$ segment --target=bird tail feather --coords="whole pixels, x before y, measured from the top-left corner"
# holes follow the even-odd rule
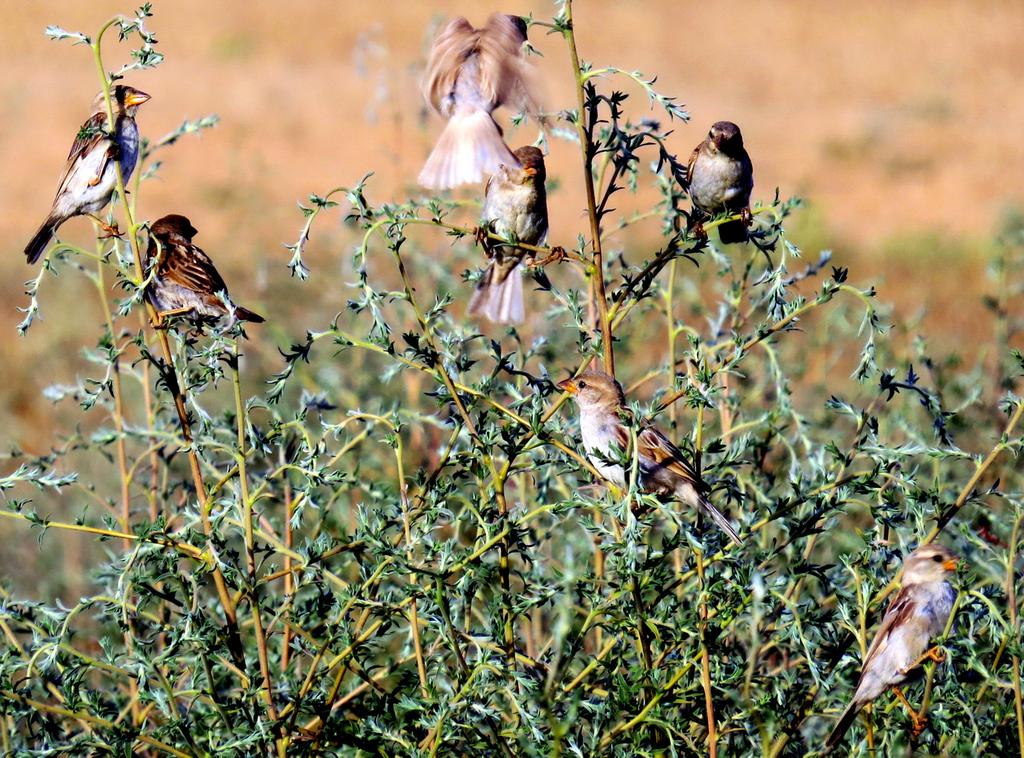
[[[479,282],[469,304],[469,314],[473,316],[482,316],[495,323],[502,324],[519,324],[525,319],[523,288],[523,275],[521,266],[517,265],[510,269],[505,269],[497,261],[492,261]]]
[[[722,224],[719,228],[719,235],[720,239],[723,244],[729,244],[744,243],[749,239],[747,226],[741,220],[735,220]]]
[[[718,527],[722,529],[736,545],[741,545],[742,541],[739,535],[733,527],[726,516],[720,511],[703,495],[698,495],[698,505],[715,523]]]
[[[235,316],[238,320],[246,321],[254,323],[262,323],[266,320],[262,316],[250,310],[240,306],[235,306],[234,310]]]
[[[33,264],[37,262],[40,257],[47,248],[56,230],[60,224],[61,220],[50,215],[43,223],[33,237],[24,250],[28,264]]]
[[[479,182],[487,175],[496,173],[500,164],[519,166],[518,161],[503,140],[500,128],[488,112],[480,109],[472,109],[453,113],[418,178],[420,185],[433,189],[445,189],[462,184]]]
[[[854,699],[849,704],[830,734],[826,741],[824,749],[825,753],[829,752],[835,748],[840,742],[856,718],[863,704]]]

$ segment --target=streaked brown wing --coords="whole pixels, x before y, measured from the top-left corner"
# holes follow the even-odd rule
[[[692,466],[681,451],[666,438],[660,431],[653,427],[646,427],[639,434],[637,439],[640,456],[651,459],[659,468],[667,470],[688,481],[700,492],[704,492],[704,487]]]
[[[431,106],[441,114],[441,103],[453,91],[462,64],[471,53],[476,45],[479,33],[463,16],[450,21],[436,37],[430,51],[425,74],[423,88],[424,97]]]
[[[157,275],[166,282],[181,286],[203,295],[214,295],[218,292],[226,292],[226,285],[207,254],[203,250],[192,244],[172,244],[164,244],[163,257]]]
[[[916,603],[904,587],[899,592],[891,602],[886,611],[881,624],[863,662],[862,671],[867,670],[874,658],[886,649],[890,636],[894,630],[908,621],[916,613]]]
[[[58,185],[58,195],[63,190],[68,179],[82,158],[98,148],[101,142],[107,141],[106,128],[106,116],[102,113],[92,115],[82,126],[72,145]],[[107,145],[106,161],[109,161],[112,156],[113,143]],[[105,169],[105,163],[100,169]]]
[[[688,162],[686,178],[687,186],[691,184],[693,177],[694,166],[701,151],[704,145],[703,141],[692,152]]]

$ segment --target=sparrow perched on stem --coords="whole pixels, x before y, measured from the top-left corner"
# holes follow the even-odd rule
[[[742,220],[731,221],[721,225],[719,231],[721,242],[725,244],[744,242],[748,239],[747,228],[751,222],[749,205],[753,184],[752,164],[743,144],[743,140],[739,127],[732,122],[720,121],[712,125],[707,138],[695,148],[689,160],[687,175],[688,189],[697,219],[698,234],[703,235],[703,229],[699,223],[700,219],[724,213],[743,213]]]
[[[620,416],[625,411],[625,399],[621,385],[610,375],[596,371],[588,371],[574,379],[567,379],[559,383],[558,388],[571,394],[579,407],[581,436],[589,460],[604,477],[620,487],[625,487],[627,478],[622,466],[612,461],[616,460],[615,448],[622,451],[629,450],[631,435]],[[672,497],[702,510],[737,544],[741,544],[740,537],[725,516],[706,498],[707,487],[683,453],[676,447],[654,426],[646,426],[636,430],[639,483],[646,492],[665,497]]]
[[[838,745],[861,709],[891,687],[910,714],[916,734],[923,728],[924,719],[918,716],[897,686],[905,680],[909,672],[926,659],[940,662],[944,659],[937,648],[929,648],[930,639],[945,630],[957,593],[946,580],[950,573],[956,571],[957,559],[951,551],[939,544],[925,544],[914,551],[904,560],[902,587],[887,609],[877,633],[866,655],[854,696],[826,741],[825,750],[829,751]]]
[[[189,314],[197,321],[214,320],[230,315],[232,319],[260,323],[264,321],[263,317],[245,308],[233,305],[229,308],[225,303],[230,303],[226,285],[207,254],[191,241],[198,232],[184,216],[172,214],[159,219],[151,226],[145,264],[148,272],[154,264],[156,268],[145,295],[156,310],[159,324],[169,316]]]
[[[428,103],[448,122],[419,176],[419,183],[428,188],[442,189],[482,180],[485,175],[496,173],[500,164],[519,169],[517,160],[503,140],[501,129],[492,117],[492,112],[505,103],[537,111],[529,90],[530,67],[521,48],[527,37],[527,24],[521,17],[504,14],[492,14],[483,28],[475,29],[463,16],[450,21],[436,37],[430,53],[424,85],[424,95]]]
[[[548,216],[545,185],[546,175],[543,154],[537,147],[525,146],[516,150],[514,154],[521,168],[499,166],[498,172],[489,178],[486,186],[481,221],[484,229],[491,228],[497,235],[532,246],[542,245],[548,231]],[[491,262],[480,280],[469,304],[469,314],[483,316],[496,323],[521,323],[524,319],[522,258],[531,258],[532,254],[514,246],[504,246],[483,235],[482,240]]]
[[[74,216],[87,215],[95,217],[109,202],[117,184],[115,160],[120,164],[123,180],[127,182],[135,168],[139,152],[139,133],[135,118],[138,106],[149,100],[149,95],[127,85],[119,84],[111,89],[111,105],[115,120],[113,131],[108,131],[106,102],[102,93],[96,97],[90,117],[81,127],[72,146],[49,214],[24,251],[29,264],[35,263],[47,247],[54,233],[66,221]]]

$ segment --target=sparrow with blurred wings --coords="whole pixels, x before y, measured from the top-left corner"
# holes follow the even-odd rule
[[[479,182],[487,175],[497,173],[501,164],[519,170],[520,164],[503,140],[502,131],[491,115],[501,105],[508,104],[536,112],[536,107],[529,90],[530,69],[522,50],[527,34],[526,22],[521,17],[505,14],[492,14],[483,28],[476,29],[463,17],[455,18],[443,28],[434,41],[429,57],[424,85],[424,95],[428,103],[449,121],[419,176],[419,183],[428,188],[443,189],[462,184]]]

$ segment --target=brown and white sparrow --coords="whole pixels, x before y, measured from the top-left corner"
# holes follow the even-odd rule
[[[486,184],[481,223],[484,229],[489,228],[504,238],[533,246],[542,244],[548,232],[548,215],[545,184],[546,176],[543,154],[536,146],[524,146],[516,150],[514,154],[521,168],[502,165]],[[470,315],[481,315],[495,323],[514,324],[524,321],[523,277],[521,261],[533,255],[519,248],[504,246],[484,236],[483,243],[492,261],[479,281],[469,305]]]
[[[926,658],[938,661],[942,660],[935,649],[929,649],[930,640],[944,630],[956,598],[956,592],[946,579],[956,570],[957,559],[950,550],[939,544],[925,544],[914,551],[904,560],[902,587],[887,609],[877,633],[866,655],[854,696],[826,741],[825,751],[830,751],[838,745],[861,709],[889,689],[903,683],[910,671]],[[915,730],[919,730],[922,724],[897,687],[894,691],[911,713]]]
[[[698,223],[702,219],[725,213],[743,213],[744,219],[723,223],[719,228],[720,240],[725,244],[744,242],[748,239],[747,228],[750,222],[750,197],[753,187],[753,173],[751,161],[744,147],[741,132],[736,124],[726,121],[719,121],[712,125],[707,138],[695,148],[689,159],[687,177],[688,189]]]
[[[476,29],[463,16],[450,21],[437,36],[430,52],[424,84],[424,98],[448,122],[419,176],[419,183],[427,188],[443,189],[466,183],[480,182],[486,175],[497,172],[501,163],[518,169],[518,163],[503,139],[501,129],[491,115],[503,103],[536,111],[529,89],[530,67],[521,48],[528,37],[525,20],[515,15],[491,14],[484,28]]]
[[[621,385],[610,375],[596,371],[588,371],[576,378],[562,381],[556,386],[572,395],[579,408],[581,437],[588,459],[603,476],[621,488],[626,485],[626,475],[613,450],[627,451],[630,446],[630,433],[620,417],[625,410],[625,400]],[[707,498],[707,487],[681,451],[652,425],[637,429],[637,454],[639,462],[639,483],[645,491],[664,497],[672,497],[702,510],[737,544],[741,544],[740,537],[727,518]]]
[[[34,264],[45,250],[57,229],[67,220],[77,215],[93,215],[101,211],[109,202],[117,184],[115,160],[120,164],[123,178],[126,183],[135,168],[139,152],[139,133],[135,118],[138,106],[149,100],[149,95],[127,85],[119,84],[111,89],[111,104],[115,120],[113,132],[107,132],[107,109],[102,93],[96,97],[90,117],[79,130],[70,152],[49,214],[24,251],[29,264]]]
[[[146,261],[147,272],[155,264],[156,268],[146,292],[146,297],[156,310],[160,324],[169,316],[188,314],[197,321],[216,320],[224,316],[256,323],[264,322],[263,317],[243,307],[225,305],[225,301],[229,303],[227,287],[208,255],[191,241],[198,232],[184,216],[172,214],[161,218],[150,227]]]

